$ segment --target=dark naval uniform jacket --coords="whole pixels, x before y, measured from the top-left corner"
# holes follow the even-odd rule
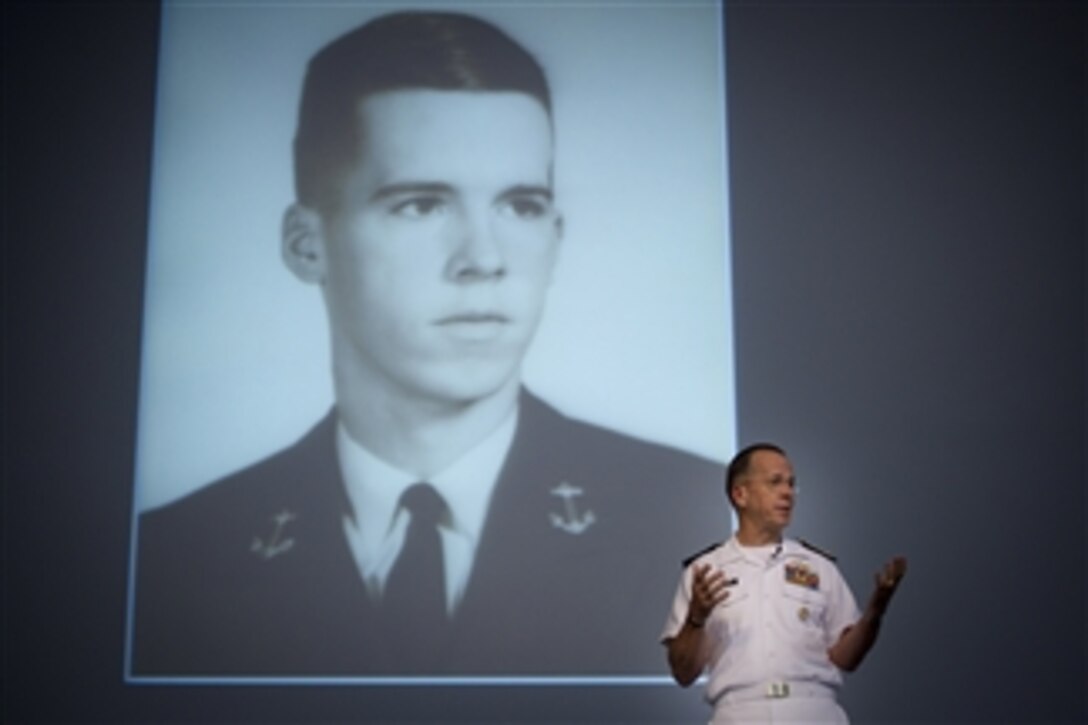
[[[571,419],[523,390],[515,439],[499,474],[467,587],[453,620],[431,628],[393,626],[366,590],[345,536],[344,519],[351,511],[335,451],[335,410],[292,446],[175,502],[139,516],[130,674],[140,677],[447,675],[657,675],[669,672],[658,635],[669,607],[681,557],[728,527],[720,464]]]

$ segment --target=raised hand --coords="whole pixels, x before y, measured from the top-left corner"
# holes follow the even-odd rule
[[[884,564],[880,571],[875,574],[875,586],[870,602],[870,607],[874,609],[876,614],[883,614],[891,600],[900,582],[907,572],[907,561],[905,557],[898,556],[893,558]]]
[[[705,563],[694,566],[693,574],[692,593],[688,613],[688,621],[695,626],[702,626],[714,608],[729,596],[729,587],[733,582],[727,579],[724,571]]]

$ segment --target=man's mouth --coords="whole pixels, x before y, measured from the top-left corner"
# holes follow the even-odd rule
[[[485,342],[497,338],[511,321],[507,316],[496,312],[483,312],[471,311],[456,313],[441,318],[434,323],[458,339],[471,342]]]
[[[493,312],[464,312],[462,313],[457,313],[441,318],[436,323],[440,325],[483,324],[504,324],[509,322],[509,318],[499,313]]]

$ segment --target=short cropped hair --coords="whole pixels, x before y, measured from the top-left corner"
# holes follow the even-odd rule
[[[725,491],[730,504],[734,504],[732,495],[738,480],[748,472],[753,454],[762,451],[770,451],[786,457],[785,451],[778,445],[766,442],[760,442],[745,447],[735,455],[727,467],[725,483]]]
[[[495,26],[476,17],[457,13],[412,11],[383,15],[341,36],[320,50],[309,62],[302,90],[294,149],[294,174],[297,201],[316,210],[335,209],[346,173],[358,160],[360,149],[359,106],[367,96],[386,91],[412,89],[490,91],[517,91],[537,99],[551,116],[551,94],[543,69],[528,51]]]

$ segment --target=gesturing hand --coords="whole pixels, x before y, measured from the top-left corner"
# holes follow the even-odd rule
[[[689,605],[688,620],[692,625],[698,627],[703,625],[713,609],[727,598],[729,594],[728,588],[729,584],[723,571],[708,564],[698,564],[693,571],[692,594]]]
[[[903,557],[895,557],[884,564],[881,570],[875,574],[875,586],[871,600],[871,605],[877,613],[882,614],[886,609],[900,582],[907,572],[907,560]]]

